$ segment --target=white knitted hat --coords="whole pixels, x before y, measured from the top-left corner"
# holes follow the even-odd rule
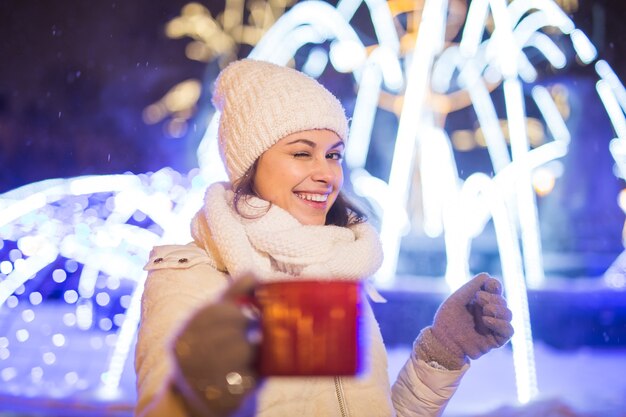
[[[230,64],[220,73],[216,81],[213,97],[213,104],[221,114],[218,128],[219,149],[231,183],[239,180],[252,165],[259,156],[279,140],[288,135],[302,130],[325,129],[332,130],[345,140],[347,139],[348,124],[343,107],[336,97],[314,79],[296,70],[266,62],[244,59]]]

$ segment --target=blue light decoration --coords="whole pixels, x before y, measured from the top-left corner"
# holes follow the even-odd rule
[[[617,136],[609,145],[621,178],[626,178],[626,90],[606,61],[597,60],[595,47],[555,2],[544,0],[474,0],[466,10],[464,27],[456,44],[445,37],[448,0],[425,0],[414,49],[403,52],[390,8],[384,0],[340,0],[335,7],[319,0],[296,3],[263,36],[248,56],[287,65],[305,45],[315,44],[301,69],[317,76],[330,65],[335,71],[352,74],[356,95],[346,160],[355,192],[371,201],[380,214],[385,262],[375,280],[381,288],[393,287],[402,237],[411,229],[411,214],[406,210],[415,170],[419,170],[423,199],[423,231],[432,238],[444,236],[447,261],[445,279],[452,290],[470,278],[469,253],[473,239],[480,235],[489,221],[493,221],[502,268],[502,278],[514,316],[513,354],[519,403],[526,403],[538,395],[526,287],[540,287],[545,280],[533,177],[543,166],[566,155],[572,138],[549,90],[536,82],[538,58],[557,69],[565,68],[569,60],[558,43],[544,32],[548,26],[569,40],[579,64],[593,65],[598,76],[597,91]],[[219,115],[215,114],[198,149],[198,168],[184,175],[166,167],[154,173],[90,176],[37,182],[0,194],[0,398],[31,398],[33,403],[70,402],[85,398],[108,405],[115,400],[120,411],[130,410],[134,401],[133,349],[145,273],[142,268],[153,245],[185,243],[190,239],[188,223],[201,204],[205,186],[226,177],[216,149],[216,122]],[[493,176],[478,172],[460,178],[448,133],[437,121],[437,111],[428,98],[463,93],[477,115],[493,169]],[[388,182],[365,170],[382,90],[403,95]],[[551,140],[539,146],[529,146],[525,102],[528,98],[535,103]],[[366,47],[350,23],[363,2],[369,11],[378,44]],[[491,94],[496,87],[501,87],[510,136],[510,148],[505,139]],[[624,287],[626,283],[612,275],[611,285]],[[525,96],[523,86],[532,86],[530,98]],[[527,50],[536,52],[531,61]],[[488,18],[494,25],[488,31]]]

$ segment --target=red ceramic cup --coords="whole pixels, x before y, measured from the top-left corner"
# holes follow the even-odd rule
[[[301,281],[262,282],[255,292],[255,299],[261,315],[260,323],[262,336],[258,359],[259,373],[266,376],[326,376],[355,375],[360,371],[362,350],[359,345],[362,330],[361,297],[361,284],[355,281]]]

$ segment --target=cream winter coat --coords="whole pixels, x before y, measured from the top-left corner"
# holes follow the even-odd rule
[[[198,308],[217,299],[233,278],[237,278],[248,271],[255,271],[261,280],[282,276],[296,279],[310,277],[342,277],[346,279],[362,279],[372,273],[380,264],[383,255],[375,231],[367,223],[344,228],[333,226],[304,226],[280,208],[273,206],[260,217],[242,218],[229,207],[233,194],[221,184],[215,184],[206,191],[205,206],[194,218],[192,232],[195,242],[184,246],[161,246],[153,250],[146,268],[149,272],[145,285],[142,302],[142,314],[136,349],[136,363],[138,398],[136,416],[173,417],[186,415],[183,403],[172,388],[174,365],[170,351],[173,337]],[[323,378],[268,378],[258,392],[256,416],[265,417],[313,417],[350,416],[354,417],[421,416],[439,416],[454,392],[468,365],[459,371],[440,370],[427,364],[412,354],[400,372],[397,381],[390,387],[387,371],[387,358],[380,330],[370,307],[366,302],[365,312],[369,342],[364,372],[359,377]],[[262,206],[263,200],[253,201],[252,206]]]

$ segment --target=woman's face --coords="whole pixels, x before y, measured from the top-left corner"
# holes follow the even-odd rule
[[[342,161],[345,145],[335,132],[328,130],[307,130],[288,135],[280,140],[260,156],[253,182],[254,191],[262,198],[284,209],[304,225],[324,225],[327,213],[335,201],[343,183]]]

